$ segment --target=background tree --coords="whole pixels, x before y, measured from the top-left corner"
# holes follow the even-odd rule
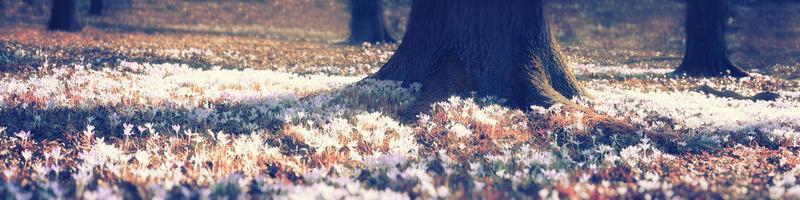
[[[78,31],[82,30],[83,26],[80,21],[78,14],[78,4],[77,0],[53,0],[53,5],[51,9],[51,15],[48,26],[48,30],[67,31]]]
[[[381,0],[350,0],[350,11],[351,15],[350,24],[350,34],[348,42],[352,44],[360,44],[364,42],[375,43],[394,43],[395,41],[387,30],[384,21],[384,12]]]
[[[686,26],[686,48],[684,58],[682,64],[676,69],[674,73],[679,75],[698,76],[722,76],[729,75],[735,77],[743,77],[748,76],[747,73],[732,64],[728,57],[725,36],[725,32],[728,14],[728,3],[724,0],[689,0],[687,3]]]
[[[103,15],[104,9],[104,1],[102,0],[91,0],[89,13],[92,15]]]
[[[557,103],[567,103],[568,99],[583,94],[583,90],[566,64],[551,33],[544,15],[543,0],[425,0],[413,2],[408,27],[404,39],[391,59],[372,77],[377,79],[401,81],[405,84],[422,83],[420,103],[425,104],[447,98],[452,95],[468,96],[473,92],[480,96],[496,96],[506,99],[505,105],[516,108],[528,109],[530,105],[551,105]]]

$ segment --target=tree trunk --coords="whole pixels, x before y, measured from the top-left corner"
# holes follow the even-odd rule
[[[78,14],[78,4],[77,0],[53,0],[53,5],[50,20],[48,26],[49,30],[63,31],[67,31],[76,32],[82,30],[83,26],[80,21]]]
[[[380,0],[350,0],[350,10],[351,14],[350,27],[350,34],[348,42],[352,44],[360,44],[365,42],[372,43],[394,43],[395,41],[387,31],[384,20],[384,10]]]
[[[90,9],[89,13],[92,15],[103,15],[104,7],[104,1],[102,0],[91,0]]]
[[[419,103],[426,104],[445,99],[452,95],[467,96],[474,94],[481,96],[493,96],[504,98],[506,105],[514,108],[527,109],[532,105],[547,106],[558,103],[568,103],[569,98],[583,95],[583,90],[561,56],[554,38],[551,33],[543,12],[543,0],[421,0],[413,2],[408,28],[404,39],[391,59],[371,78],[401,81],[405,84],[418,83],[422,84]]]
[[[728,4],[723,0],[688,0],[687,4],[686,27],[686,48],[684,58],[682,64],[678,67],[674,73],[678,75],[697,76],[723,76],[744,77],[748,76],[747,73],[732,64],[728,57],[725,36]]]

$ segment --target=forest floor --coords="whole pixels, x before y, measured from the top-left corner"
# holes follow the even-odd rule
[[[415,99],[418,88],[402,88],[396,82],[359,81],[381,67],[392,55],[396,45],[345,46],[338,41],[346,36],[347,15],[339,1],[176,1],[134,1],[124,6],[112,7],[113,13],[102,17],[86,17],[88,27],[81,33],[46,32],[43,28],[47,4],[5,3],[0,32],[0,171],[0,198],[57,197],[103,198],[197,198],[238,196],[245,198],[455,198],[661,198],[800,198],[800,36],[800,5],[772,3],[736,6],[729,36],[732,60],[753,74],[751,78],[678,78],[665,75],[681,61],[681,5],[675,1],[658,0],[617,3],[575,0],[552,4],[550,13],[562,50],[591,96],[574,100],[589,110],[630,125],[636,130],[617,134],[608,124],[598,123],[597,116],[558,105],[525,112],[504,108],[491,98],[453,98],[436,104],[410,121],[398,117]],[[782,96],[774,101],[757,101],[705,94],[696,89],[704,85],[749,96],[768,90]],[[403,23],[400,16],[389,24]],[[407,11],[400,3],[394,10]]]

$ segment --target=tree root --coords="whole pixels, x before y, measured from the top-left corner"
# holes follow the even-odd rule
[[[750,97],[742,95],[733,91],[725,90],[717,90],[707,85],[705,85],[695,88],[695,91],[702,93],[719,97],[736,99],[739,100],[751,100],[756,101],[760,100],[765,101],[774,101],[781,97],[779,94],[767,91],[759,93]]]

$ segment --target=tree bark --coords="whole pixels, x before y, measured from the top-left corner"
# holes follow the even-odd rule
[[[102,0],[91,0],[89,13],[92,15],[103,15],[104,9],[104,1]]]
[[[372,43],[394,43],[395,41],[389,33],[386,28],[384,20],[384,10],[380,0],[350,0],[350,11],[351,15],[350,26],[350,34],[348,42],[352,44],[360,44],[365,42]]]
[[[77,0],[53,0],[53,6],[51,9],[51,15],[48,27],[49,30],[60,31],[67,31],[74,32],[81,31],[83,27],[80,21],[78,14],[78,4]]]
[[[583,90],[562,57],[544,15],[543,0],[422,0],[413,2],[408,27],[404,39],[391,59],[372,78],[376,79],[401,81],[405,84],[418,83],[422,84],[419,101],[423,105],[448,98],[452,95],[467,96],[474,94],[481,96],[494,96],[506,99],[505,104],[512,108],[529,109],[531,105],[547,106],[558,103],[569,103],[568,99],[585,94]]]
[[[705,77],[708,76],[722,76],[745,77],[749,75],[747,73],[732,64],[728,57],[725,35],[728,5],[725,0],[689,0],[687,3],[686,26],[686,47],[684,58],[682,64],[673,72],[678,75],[697,76]]]

